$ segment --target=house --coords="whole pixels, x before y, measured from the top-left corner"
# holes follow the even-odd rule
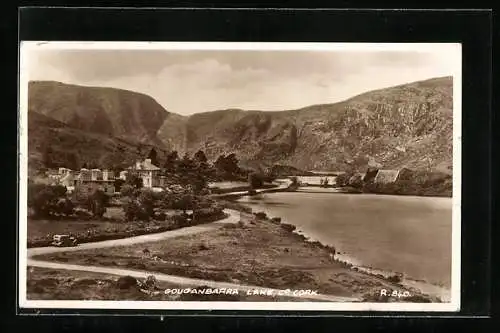
[[[79,194],[90,194],[96,190],[101,190],[107,194],[112,195],[115,193],[115,189],[114,180],[99,180],[81,181],[77,181],[74,191],[75,190]]]
[[[63,176],[72,171],[73,170],[64,167],[60,167],[58,170],[58,175],[62,177]]]
[[[115,194],[115,182],[112,171],[105,170],[95,169],[90,170],[82,167],[78,176],[74,177],[73,181],[75,190],[79,194],[89,194],[98,189],[108,194]],[[68,177],[67,181],[72,180]]]
[[[99,169],[94,169],[90,170],[91,175],[91,179],[94,181],[104,180],[103,179],[103,175],[101,170]]]
[[[143,186],[151,188],[154,187],[160,187],[160,168],[156,166],[151,163],[151,159],[146,159],[143,161],[137,161],[134,166],[128,168],[128,171],[132,172],[138,175],[143,181]]]
[[[127,174],[128,176],[128,171],[124,170],[125,171],[121,171],[119,174],[119,179],[126,180]]]
[[[77,176],[76,178],[74,174],[70,169],[70,172],[68,172],[63,176],[60,178],[59,183],[64,186],[65,186],[68,192],[70,193],[74,191],[77,181]]]
[[[399,171],[397,170],[378,170],[377,174],[374,179],[374,183],[379,184],[383,184],[394,183],[397,179]]]
[[[402,181],[411,180],[413,176],[414,172],[411,170],[407,168],[403,168],[399,170],[378,170],[377,174],[374,179],[374,183],[385,184],[398,182],[396,181]]]
[[[113,171],[109,170],[103,170],[102,173],[102,179],[105,180],[112,180],[114,179],[114,175]]]

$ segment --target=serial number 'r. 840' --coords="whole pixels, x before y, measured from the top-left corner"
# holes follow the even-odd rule
[[[380,292],[380,296],[385,296],[401,298],[404,297],[410,297],[411,295],[412,294],[408,291],[393,290],[381,289]]]

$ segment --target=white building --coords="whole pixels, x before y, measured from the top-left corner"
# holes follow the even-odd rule
[[[143,186],[151,188],[160,186],[160,168],[156,166],[151,163],[151,159],[146,159],[143,161],[137,161],[134,166],[130,167],[128,170],[137,174],[143,181]]]

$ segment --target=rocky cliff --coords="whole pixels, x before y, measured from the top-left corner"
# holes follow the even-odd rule
[[[136,143],[154,145],[162,149],[193,153],[202,148],[210,159],[216,159],[220,154],[235,152],[244,165],[269,166],[275,164],[288,165],[305,170],[331,170],[364,169],[369,166],[385,168],[396,168],[403,167],[451,172],[452,158],[452,77],[442,77],[368,92],[339,103],[310,106],[302,109],[271,112],[233,109],[201,113],[187,117],[169,113],[152,98],[143,94],[112,88],[85,87],[45,81],[31,82],[29,86],[29,98],[30,136],[34,127],[39,127],[37,137],[46,135],[59,136],[56,143],[71,133],[72,142],[77,142],[80,153],[93,149],[102,141],[100,152],[106,154],[111,146],[113,155],[121,153],[115,144],[105,145],[106,140],[76,140],[77,136],[100,135],[111,140],[127,140],[133,145],[125,150],[130,151]],[[50,135],[42,131],[47,127],[51,128]],[[54,130],[63,125],[69,128]],[[50,119],[58,121],[56,126]]]
[[[247,163],[273,164],[277,163],[291,165],[301,169],[342,170],[353,168],[363,169],[369,166],[392,168],[406,167],[420,169],[434,169],[450,173],[452,162],[452,77],[443,77],[369,92],[339,103],[312,106],[301,109],[276,112],[225,110],[196,114],[184,120],[182,133],[165,130],[159,132],[159,138],[166,143],[177,142],[177,147],[190,152],[203,149],[211,159],[225,152],[235,152]],[[180,123],[171,124],[168,118],[161,128],[176,128]]]

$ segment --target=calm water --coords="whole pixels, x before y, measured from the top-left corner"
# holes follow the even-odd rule
[[[249,205],[256,211],[265,211],[272,217],[279,216],[285,221],[294,225],[305,235],[326,244],[334,245],[338,251],[346,254],[355,264],[389,271],[405,273],[410,278],[419,279],[449,287],[451,283],[451,245],[452,203],[451,198],[392,196],[365,194],[301,193],[280,192],[262,195],[257,198],[243,197],[238,201]]]

